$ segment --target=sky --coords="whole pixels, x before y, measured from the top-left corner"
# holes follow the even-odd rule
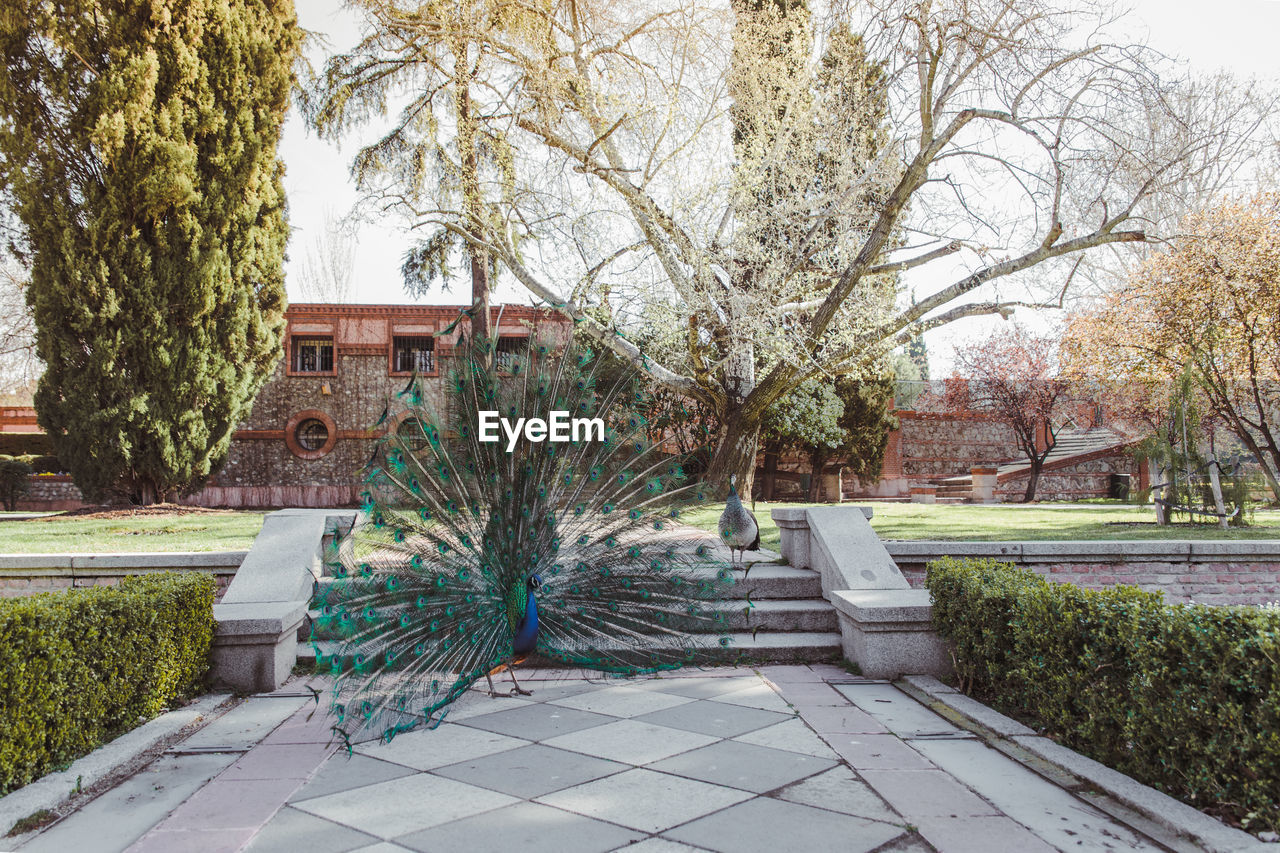
[[[1242,77],[1275,78],[1280,75],[1280,58],[1275,45],[1275,34],[1280,31],[1280,0],[1131,0],[1125,27],[1131,39],[1145,42],[1161,52],[1186,60],[1197,72],[1225,68]],[[294,109],[286,122],[280,152],[287,168],[285,181],[292,231],[286,277],[291,299],[298,300],[301,269],[309,248],[326,231],[326,218],[343,217],[358,197],[349,175],[350,159],[356,148],[355,140],[342,147],[317,139]],[[357,234],[350,301],[364,303],[402,303],[461,304],[469,300],[469,282],[457,282],[450,293],[437,289],[424,298],[410,299],[404,292],[399,269],[401,258],[413,239],[399,227],[391,222],[362,224]],[[305,29],[324,35],[332,52],[353,44],[359,32],[355,17],[341,8],[341,0],[297,0],[298,19]],[[998,328],[999,319],[968,320],[931,332],[927,337],[934,377],[950,371],[950,353],[965,341],[981,338]],[[514,283],[501,283],[493,302],[529,302],[527,294]],[[929,292],[929,280],[905,283]],[[323,59],[324,49],[312,52],[316,64]]]

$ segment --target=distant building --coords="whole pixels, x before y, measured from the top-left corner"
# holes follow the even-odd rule
[[[208,506],[344,506],[355,502],[361,473],[379,433],[370,430],[391,394],[401,390],[415,371],[427,379],[429,395],[441,379],[441,365],[451,357],[469,326],[465,319],[447,334],[444,330],[457,320],[464,306],[299,304],[287,308],[282,359],[259,393],[249,415],[236,432],[226,462],[201,491],[182,502]],[[504,353],[519,350],[530,335],[537,334],[567,341],[572,324],[551,310],[522,305],[492,306],[490,327],[496,329],[499,364]],[[23,507],[65,509],[81,505],[81,496],[68,477],[38,477]],[[34,410],[10,407],[0,410],[0,431],[36,432]]]

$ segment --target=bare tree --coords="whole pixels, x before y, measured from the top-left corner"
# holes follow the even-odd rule
[[[25,288],[28,280],[12,260],[2,260],[0,264],[0,400],[12,404],[30,404],[35,385],[42,370],[35,348],[36,329],[34,319],[26,300]]]
[[[814,24],[802,1],[732,2],[727,9],[681,0],[660,3],[593,0],[522,7],[518,25],[500,16],[505,4],[475,4],[465,22],[426,3],[360,0],[371,29],[355,51],[332,61],[315,94],[317,120],[330,130],[355,126],[393,108],[386,95],[391,81],[447,92],[454,70],[432,51],[442,40],[469,45],[472,122],[505,145],[502,179],[480,184],[483,217],[452,194],[423,192],[419,135],[457,122],[430,97],[415,97],[378,145],[379,203],[485,251],[533,294],[659,383],[711,407],[721,428],[708,476],[751,483],[762,416],[772,403],[807,379],[877,372],[889,351],[926,330],[966,317],[1010,314],[1019,307],[1057,306],[1085,251],[1159,239],[1153,211],[1206,168],[1207,155],[1235,130],[1236,117],[1178,108],[1185,80],[1157,55],[1110,39],[1109,5],[1084,1],[1050,6],[1037,0],[865,0]],[[955,271],[949,283],[907,305],[896,290],[895,274],[932,264]],[[842,38],[849,87],[824,85],[822,74]],[[662,333],[643,351],[627,338],[642,318]]]
[[[340,220],[331,211],[325,210],[323,233],[315,236],[307,246],[299,270],[299,293],[303,301],[343,304],[351,301],[352,293],[355,251],[357,244],[357,227],[353,222]]]

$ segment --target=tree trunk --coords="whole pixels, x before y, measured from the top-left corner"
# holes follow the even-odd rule
[[[776,444],[768,444],[765,448],[763,478],[761,493],[761,499],[765,501],[771,501],[775,500],[776,484],[776,478],[779,460],[779,450]]]
[[[813,450],[810,455],[811,478],[807,500],[811,503],[820,502],[823,471],[825,465],[826,454],[820,450]]]
[[[1152,492],[1153,505],[1155,510],[1157,525],[1163,526],[1168,524],[1168,511],[1160,502],[1163,496],[1164,490],[1162,473],[1159,465],[1155,459],[1148,459],[1147,461]]]
[[[1031,503],[1034,499],[1044,461],[1043,458],[1032,456],[1030,460],[1030,470],[1028,483],[1026,491],[1024,495],[1024,503]]]
[[[760,417],[748,418],[740,407],[727,412],[721,419],[719,440],[707,471],[706,480],[711,487],[713,493],[719,495],[728,493],[730,475],[737,475],[737,490],[740,495],[750,495],[754,477],[760,426]]]
[[[478,308],[471,322],[473,338],[490,338],[488,260],[484,251],[473,249],[470,253],[470,262],[472,285],[472,306]]]
[[[1215,457],[1209,464],[1209,471],[1212,494],[1215,502],[1218,523],[1221,529],[1227,529],[1229,525],[1221,486],[1218,465]]]

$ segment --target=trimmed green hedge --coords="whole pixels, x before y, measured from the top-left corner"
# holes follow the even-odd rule
[[[0,433],[0,453],[16,456],[27,454],[36,455],[52,454],[54,452],[51,438],[46,433]]]
[[[1207,811],[1235,819],[1251,830],[1280,829],[1280,613],[1256,608],[1164,604],[1162,596],[1123,585],[1098,591],[1049,582],[1032,571],[995,561],[944,559],[929,564],[927,584],[932,594],[934,625],[953,645],[958,674],[969,690],[996,706],[1029,718],[1057,739],[1107,765]]]
[[[214,624],[212,614],[215,586],[212,576],[199,573],[161,573],[124,578],[118,586],[80,589],[0,600],[0,794],[16,788],[94,749],[102,743],[157,714],[173,700],[200,691],[208,666]]]

